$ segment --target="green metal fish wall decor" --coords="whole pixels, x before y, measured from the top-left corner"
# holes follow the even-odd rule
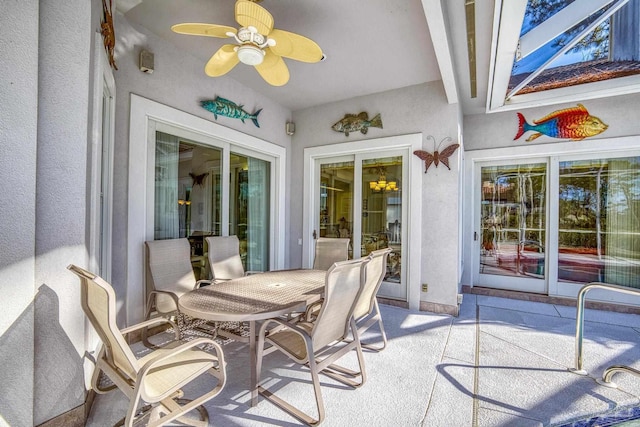
[[[256,127],[260,127],[257,118],[258,114],[263,110],[261,109],[257,110],[255,113],[251,114],[244,110],[243,109],[243,105],[239,105],[227,99],[218,96],[213,100],[209,100],[201,101],[201,106],[205,109],[213,113],[216,121],[219,115],[231,118],[239,119],[244,123],[244,119],[251,119]]]
[[[383,128],[383,126],[380,113],[378,114],[369,121],[367,112],[362,112],[357,115],[353,114],[345,114],[344,118],[335,123],[332,127],[333,131],[342,132],[348,137],[350,132],[360,131],[362,134],[366,134],[369,127]]]

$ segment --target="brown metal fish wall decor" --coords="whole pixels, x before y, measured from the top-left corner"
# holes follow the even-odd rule
[[[375,115],[370,121],[368,118],[368,112],[362,112],[358,114],[345,114],[344,118],[335,123],[332,127],[333,131],[342,132],[348,137],[350,132],[360,131],[363,135],[367,133],[369,127],[383,128],[382,122],[380,114]]]
[[[425,162],[425,175],[429,167],[433,164],[437,167],[440,162],[446,166],[450,171],[451,169],[449,163],[449,157],[456,151],[460,144],[452,144],[440,151],[434,150],[433,154],[422,150],[418,150],[414,151],[414,154]],[[452,141],[451,137],[446,137],[438,144],[438,148],[443,142],[448,141]],[[435,138],[430,135],[426,138],[434,140],[434,147],[435,145]]]

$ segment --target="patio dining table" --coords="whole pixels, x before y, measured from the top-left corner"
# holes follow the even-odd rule
[[[179,310],[186,315],[211,321],[236,321],[249,323],[249,341],[251,372],[251,407],[257,404],[258,395],[256,366],[257,360],[256,335],[256,321],[264,320],[304,310],[306,306],[321,299],[324,290],[326,270],[296,269],[265,272],[210,285],[188,292],[179,298]]]

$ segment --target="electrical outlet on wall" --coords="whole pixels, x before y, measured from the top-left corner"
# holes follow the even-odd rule
[[[428,292],[428,285],[427,283],[423,283],[422,286],[422,292]]]

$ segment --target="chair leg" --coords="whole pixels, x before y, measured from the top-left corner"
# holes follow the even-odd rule
[[[374,315],[371,319],[367,320],[366,326],[359,329],[363,332],[373,325],[377,321],[378,325],[382,338],[382,345],[378,345],[378,346],[367,343],[362,343],[362,347],[368,350],[379,352],[385,349],[387,344],[387,339],[383,324],[382,318],[379,309],[378,302],[374,300]]]
[[[322,373],[342,383],[357,389],[366,382],[366,373],[363,354],[355,321],[352,318],[351,323],[351,328],[354,338],[352,341],[350,341],[340,353],[336,353],[320,362],[321,370]],[[355,346],[359,367],[359,372],[354,371],[332,363],[335,358],[340,357],[346,352],[350,351]],[[360,382],[356,382],[351,379],[358,376],[362,377]]]
[[[323,399],[321,393],[321,387],[318,372],[318,367],[314,359],[310,357],[309,366],[311,373],[318,414],[318,418],[315,419],[269,391],[260,385],[257,393],[278,407],[289,414],[310,426],[315,426],[321,423],[325,417],[325,413]],[[262,365],[262,361],[264,354],[264,346],[265,342],[264,337],[266,327],[269,322],[267,321],[261,327],[260,335],[259,333],[256,369],[256,373],[258,381],[260,380]],[[311,343],[307,341],[307,354],[313,354],[312,351]]]

